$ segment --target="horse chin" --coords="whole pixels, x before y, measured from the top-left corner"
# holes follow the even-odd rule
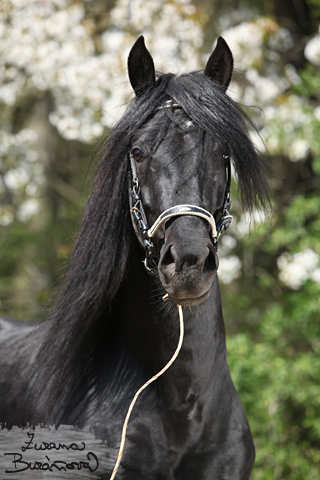
[[[170,295],[169,296],[172,301],[177,304],[183,306],[194,306],[198,305],[207,300],[210,296],[211,292],[211,287],[208,291],[198,297],[192,298],[176,298]]]

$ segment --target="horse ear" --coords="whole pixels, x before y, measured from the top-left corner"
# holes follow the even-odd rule
[[[152,58],[149,52],[145,46],[144,37],[140,36],[135,43],[132,48],[129,54],[128,61],[128,71],[130,82],[137,96],[139,95],[144,88],[151,85],[155,83],[155,72],[154,63]]]
[[[211,78],[216,82],[223,87],[226,92],[230,82],[233,70],[233,56],[231,51],[225,40],[219,36],[216,47],[212,53],[207,63],[204,73],[207,76]]]

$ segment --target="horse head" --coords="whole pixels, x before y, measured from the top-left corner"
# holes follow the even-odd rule
[[[165,290],[174,302],[184,305],[197,305],[209,297],[214,276],[218,268],[217,240],[221,230],[217,232],[216,223],[226,212],[226,201],[230,204],[229,197],[230,168],[228,146],[218,138],[212,138],[185,110],[172,96],[168,95],[162,104],[156,106],[151,116],[132,138],[130,156],[132,180],[131,185],[134,198],[130,204],[136,232],[141,244],[147,249],[147,259],[153,259],[153,267],[146,265],[151,273],[157,273]],[[128,60],[129,78],[138,99],[148,89],[157,88],[157,84],[153,60],[145,46],[143,37],[140,37],[132,48]],[[230,81],[233,67],[233,58],[230,50],[225,41],[220,37],[217,45],[210,57],[203,75],[220,87],[220,94],[224,95]],[[175,80],[175,76],[168,76],[167,94]]]

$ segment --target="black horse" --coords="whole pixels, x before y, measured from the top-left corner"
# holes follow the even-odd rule
[[[1,319],[0,421],[7,426],[44,424],[90,426],[97,437],[105,440],[110,466],[105,478],[111,473],[118,448],[123,420],[132,397],[139,387],[166,364],[176,347],[179,335],[177,304],[184,306],[185,338],[180,355],[167,372],[141,394],[131,417],[124,454],[117,479],[198,479],[225,480],[248,479],[254,462],[254,446],[245,414],[231,379],[226,359],[225,335],[217,273],[218,265],[217,248],[219,236],[230,224],[230,162],[233,162],[245,209],[269,208],[268,188],[263,169],[247,130],[250,121],[238,105],[226,95],[233,68],[233,57],[225,41],[221,37],[203,72],[178,75],[155,73],[153,61],[141,36],[131,50],[128,61],[129,78],[136,95],[124,116],[112,131],[88,201],[67,275],[61,287],[58,301],[47,320],[35,327],[15,320]]]

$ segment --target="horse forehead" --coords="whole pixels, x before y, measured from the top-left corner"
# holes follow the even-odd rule
[[[192,130],[199,130],[199,128],[196,124],[182,109],[178,108],[172,112],[173,117],[173,123],[175,123],[179,129],[183,131],[187,130],[187,131],[192,128]]]
[[[168,113],[165,109],[157,111],[153,117],[141,127],[139,132],[137,132],[137,136],[142,137],[143,140],[153,140],[155,132],[159,132],[169,121],[171,124],[169,129],[165,129],[164,137],[174,137],[173,131],[175,135],[178,133],[189,133],[199,131],[199,128],[189,116],[180,108],[176,108]]]

